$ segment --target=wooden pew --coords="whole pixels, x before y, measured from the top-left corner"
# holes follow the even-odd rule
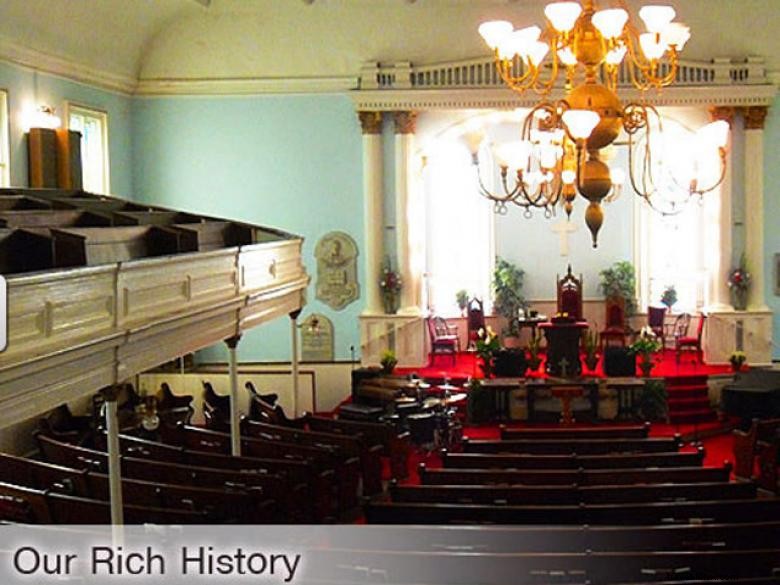
[[[336,449],[320,446],[301,445],[282,441],[243,437],[241,442],[242,454],[252,457],[276,457],[283,456],[311,462],[319,469],[334,470],[338,488],[340,513],[344,516],[350,514],[357,508],[359,499],[359,490],[360,462],[358,458],[344,456]],[[163,440],[193,449],[226,454],[231,453],[231,440],[229,434],[190,426],[180,425],[176,427],[163,426]]]
[[[672,578],[680,582],[704,578],[713,582],[743,578],[769,578],[774,575],[780,556],[780,547],[776,546],[762,549],[739,551],[701,551],[694,554],[687,551],[631,552],[590,552],[537,554],[520,552],[509,554],[482,553],[478,554],[455,551],[424,552],[350,549],[319,549],[307,553],[307,569],[319,578],[347,583],[375,582],[437,585],[506,584],[597,583],[602,585],[623,582],[637,583],[656,582]]]
[[[88,497],[90,493],[87,481],[87,472],[82,469],[78,470],[63,466],[0,453],[0,482],[72,495]]]
[[[769,442],[780,428],[780,418],[766,419],[765,420],[753,419],[750,427],[747,431],[738,429],[733,430],[734,473],[737,477],[750,478],[754,475],[754,465],[759,452],[758,445],[759,441]]]
[[[595,469],[565,470],[519,470],[497,469],[430,469],[424,464],[420,464],[418,471],[421,483],[425,485],[485,485],[489,484],[526,485],[628,485],[642,483],[650,484],[667,483],[699,483],[728,482],[731,471],[731,464],[727,463],[722,467],[705,468],[699,467],[603,470]]]
[[[54,262],[52,250],[52,240],[50,236],[42,234],[29,230],[0,228],[0,274],[6,275],[49,270],[54,267]]]
[[[297,429],[245,419],[242,422],[242,434],[257,438],[269,438],[273,440],[291,442],[315,446],[322,445],[336,447],[348,458],[357,457],[360,461],[364,495],[373,495],[383,490],[381,474],[382,470],[380,455],[382,447],[378,445],[369,446],[364,443],[362,434],[349,435]]]
[[[298,505],[297,501],[308,493],[305,487],[297,489],[283,473],[269,473],[263,469],[255,469],[250,472],[245,472],[177,464],[146,459],[122,457],[123,478],[182,485],[195,485],[200,487],[239,489],[262,488],[257,494],[257,501],[274,500],[278,503],[278,514],[277,521],[305,521],[305,509]],[[108,457],[104,452],[63,444],[40,435],[36,437],[45,460],[76,469],[83,469],[104,474],[108,473]]]
[[[58,524],[78,525],[93,524],[111,524],[110,503],[106,501],[55,494],[47,494],[47,501],[53,523]],[[179,510],[130,505],[124,505],[123,510],[125,524],[146,524],[146,523],[167,525],[176,524],[204,524],[208,519],[205,513],[189,510]]]
[[[520,453],[553,455],[558,454],[570,454],[591,455],[617,453],[656,453],[677,452],[681,444],[680,435],[670,438],[620,439],[567,439],[557,440],[551,439],[494,441],[496,440],[471,440],[464,437],[463,446],[464,453]]]
[[[613,486],[562,486],[432,485],[401,486],[394,482],[390,486],[391,501],[409,503],[418,502],[466,504],[515,505],[544,505],[613,504],[649,502],[727,500],[756,498],[757,486],[752,482],[729,482],[682,484],[660,484]]]
[[[650,422],[643,425],[609,426],[605,425],[591,427],[575,428],[558,427],[544,428],[527,427],[523,428],[508,428],[504,425],[500,425],[500,439],[505,440],[550,439],[631,439],[648,438],[650,429]]]
[[[46,491],[12,484],[13,483],[0,482],[0,521],[23,523],[30,523],[51,524],[53,520],[51,516],[46,498]]]
[[[778,483],[778,466],[780,466],[780,436],[770,442],[758,441],[759,461],[759,473],[758,482],[760,487],[776,494],[780,494],[780,483]]]
[[[384,524],[442,524],[459,523],[518,524],[577,524],[600,525],[650,525],[699,522],[712,523],[729,523],[771,521],[780,520],[780,498],[767,499],[729,500],[686,502],[662,502],[630,504],[608,504],[557,506],[481,505],[467,504],[370,502],[365,507],[366,518],[369,523]]]
[[[331,470],[317,471],[310,462],[295,459],[273,458],[239,457],[225,454],[191,450],[176,446],[147,440],[127,435],[120,435],[120,450],[122,455],[137,458],[144,458],[181,464],[237,471],[243,473],[256,473],[260,470],[270,473],[281,473],[287,476],[294,492],[300,496],[300,507],[308,509],[308,515],[316,521],[325,521],[334,518],[337,511],[335,480],[335,472]],[[106,451],[105,434],[96,435],[96,447],[102,451]]]
[[[181,249],[176,234],[166,229],[153,226],[131,226],[129,227],[92,227],[54,228],[50,230],[54,242],[54,263],[57,268],[67,267],[90,266],[128,261],[133,259],[174,254],[186,250]]]
[[[309,430],[345,434],[362,434],[369,444],[379,444],[383,446],[385,456],[389,458],[392,477],[403,479],[408,476],[408,463],[411,450],[410,432],[399,432],[391,423],[373,423],[326,418],[306,413],[303,418],[304,423]]]
[[[664,467],[695,467],[703,465],[705,450],[701,446],[694,452],[685,452],[654,454],[563,455],[496,454],[470,453],[453,453],[443,449],[441,455],[443,467],[448,468],[486,469],[491,468],[516,469],[606,469]]]

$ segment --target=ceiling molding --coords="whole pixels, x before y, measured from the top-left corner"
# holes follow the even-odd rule
[[[80,64],[74,61],[39,51],[22,45],[5,37],[0,36],[0,59],[16,65],[57,76],[122,94],[134,94],[137,84],[137,79],[128,76],[124,76]]]
[[[269,78],[211,79],[145,79],[138,82],[135,94],[141,96],[196,95],[237,95],[316,93],[339,93],[354,90],[359,87],[358,75],[346,77]]]
[[[506,88],[482,88],[484,89],[366,90],[352,92],[351,97],[357,111],[437,110],[464,109],[514,109],[522,107],[532,107],[538,103],[538,96],[531,94],[521,96]],[[699,106],[722,105],[739,106],[772,105],[778,88],[771,84],[760,85],[700,87],[667,87],[660,93],[648,92],[644,97],[646,102],[656,106]],[[638,90],[621,91],[621,96],[624,100],[638,100],[642,96]]]

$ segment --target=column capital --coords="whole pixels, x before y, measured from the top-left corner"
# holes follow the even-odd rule
[[[228,338],[224,340],[229,349],[236,349],[237,346],[241,338],[241,334]]]
[[[743,107],[744,125],[746,130],[764,130],[765,121],[768,111],[768,106],[749,106],[744,108]]]
[[[412,111],[397,111],[392,113],[395,125],[395,134],[414,134],[416,125],[417,113]]]
[[[381,134],[383,117],[382,112],[378,111],[359,111],[357,112],[361,126],[362,132],[364,134]]]
[[[300,315],[302,311],[302,307],[297,309],[289,313],[289,316],[291,320],[297,320],[297,319]]]
[[[710,106],[709,110],[710,118],[713,122],[722,120],[727,122],[732,129],[734,126],[734,120],[737,113],[737,108],[733,106],[720,106],[716,105],[714,106]]]

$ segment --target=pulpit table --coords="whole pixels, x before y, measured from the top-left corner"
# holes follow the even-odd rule
[[[584,394],[584,390],[583,386],[573,385],[562,385],[551,388],[551,395],[561,400],[561,417],[560,422],[564,425],[570,425],[574,423],[574,419],[571,407],[571,403],[574,398],[582,397]]]
[[[545,370],[548,375],[562,377],[570,377],[579,376],[583,370],[580,358],[580,341],[583,331],[589,327],[586,321],[551,321],[539,324],[539,328],[543,331],[547,341],[547,356]]]

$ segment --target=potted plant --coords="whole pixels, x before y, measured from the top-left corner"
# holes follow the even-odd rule
[[[585,331],[583,338],[583,348],[585,355],[584,362],[587,368],[591,372],[595,372],[599,359],[598,353],[599,341],[599,332],[589,329]]]
[[[489,378],[493,375],[494,367],[495,355],[501,347],[498,337],[489,325],[486,329],[479,329],[476,342],[476,352],[481,361],[480,367],[485,378]]]
[[[531,372],[537,372],[542,362],[540,355],[540,350],[542,335],[540,331],[535,331],[532,335],[527,348],[528,354],[528,367]]]
[[[524,271],[508,261],[498,257],[493,275],[494,311],[505,319],[506,325],[502,332],[504,339],[504,344],[508,347],[517,346],[519,335],[518,319],[519,311],[526,307],[526,301],[522,294]]]
[[[746,255],[742,253],[738,267],[732,270],[729,276],[727,283],[732,295],[732,303],[736,310],[745,310],[747,307],[747,296],[752,277],[747,268]]]
[[[649,326],[642,327],[638,338],[629,348],[629,352],[640,357],[639,366],[643,377],[648,377],[654,365],[653,359],[653,355],[662,349],[662,344],[655,334]]]
[[[677,293],[676,289],[674,285],[667,285],[664,290],[660,302],[667,307],[667,310],[671,311],[671,309],[678,299]]]
[[[383,264],[382,273],[380,280],[380,287],[382,294],[384,309],[386,314],[394,314],[398,311],[398,307],[400,296],[400,292],[403,285],[400,274],[393,269],[391,261],[388,256]]]
[[[493,402],[491,393],[483,387],[482,381],[476,379],[471,379],[467,385],[467,417],[470,424],[479,424],[488,422],[492,419],[493,406]]]
[[[469,295],[466,289],[462,289],[456,292],[456,302],[458,306],[461,311],[462,316],[466,316],[466,311],[468,306],[469,300]]]
[[[600,272],[600,281],[599,288],[606,298],[623,298],[625,302],[626,316],[630,316],[636,313],[637,305],[635,296],[636,286],[636,279],[634,265],[630,262],[624,261],[614,263],[613,266]]]
[[[395,352],[392,350],[386,350],[382,355],[380,362],[382,369],[383,373],[387,375],[392,374],[398,362]]]
[[[734,351],[731,355],[729,359],[733,372],[737,372],[741,371],[746,360],[746,354],[741,351]]]
[[[658,421],[666,419],[668,410],[667,399],[667,394],[664,381],[661,379],[653,379],[646,381],[643,389],[638,398],[638,402],[635,407],[638,415],[642,420],[649,421]]]

